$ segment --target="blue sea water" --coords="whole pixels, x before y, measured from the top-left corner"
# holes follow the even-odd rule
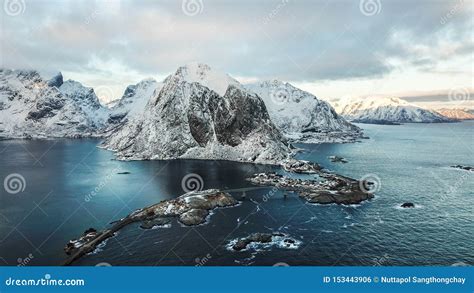
[[[184,227],[174,220],[169,228],[144,230],[133,224],[123,229],[95,252],[77,261],[76,265],[94,265],[105,262],[114,265],[272,265],[280,263],[291,265],[450,265],[458,263],[474,265],[474,172],[450,168],[456,164],[474,166],[474,122],[439,124],[409,124],[398,126],[376,125],[359,125],[370,138],[359,143],[345,144],[297,145],[303,150],[297,157],[320,163],[329,170],[355,178],[369,178],[376,183],[376,198],[360,205],[348,206],[308,204],[296,195],[269,188],[248,189],[242,199],[242,188],[253,188],[252,184],[245,179],[254,173],[275,170],[274,167],[218,161],[181,160],[169,161],[115,161],[113,153],[97,148],[98,140],[0,141],[0,180],[12,174],[20,174],[25,180],[24,190],[14,195],[0,187],[0,265],[59,265],[66,257],[63,251],[64,245],[90,227],[101,229],[137,209],[184,193],[181,182],[184,176],[193,172],[202,176],[204,188],[228,189],[241,203],[238,207],[215,210],[207,224],[194,227]],[[300,241],[301,245],[295,249],[283,249],[276,246],[241,252],[230,252],[225,246],[233,239],[246,236],[250,233],[281,231]],[[336,154],[347,159],[348,163],[333,163],[327,158]],[[403,209],[399,207],[404,202],[414,202],[415,209]]]

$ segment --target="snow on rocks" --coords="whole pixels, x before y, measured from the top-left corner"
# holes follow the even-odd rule
[[[48,81],[44,80],[37,71],[20,70],[16,71],[0,69],[0,138],[36,138],[59,137],[79,137],[98,136],[102,128],[106,126],[107,113],[100,104],[92,89],[84,87],[79,83],[72,81],[63,82],[60,73]]]
[[[276,80],[245,85],[246,87],[259,95],[264,101],[272,120],[288,139],[295,142],[313,143],[336,142],[354,142],[363,135],[361,129],[353,125],[337,114],[330,104],[317,98],[313,95],[294,86],[277,80]]]
[[[113,101],[113,103],[109,105],[111,114],[110,115],[110,122],[112,123],[115,121],[122,122],[122,119],[127,118],[125,119],[129,120],[137,115],[141,115],[144,111],[146,105],[151,98],[155,93],[155,91],[160,91],[162,84],[158,82],[153,79],[145,79],[134,85],[129,85],[125,90],[123,96],[119,100]]]
[[[333,203],[346,205],[357,204],[374,197],[373,193],[368,192],[362,188],[363,184],[357,180],[346,177],[340,175],[323,172],[317,174],[324,180],[305,180],[292,178],[274,173],[264,173],[256,174],[248,180],[255,184],[260,185],[274,186],[282,189],[296,192],[310,203],[327,204]]]
[[[278,232],[272,233],[253,233],[246,237],[232,240],[226,246],[228,250],[235,251],[246,251],[250,249],[257,250],[262,250],[270,248],[274,246],[284,249],[295,249],[299,248],[302,242],[293,238],[286,234]]]
[[[270,119],[264,103],[256,94],[249,91],[228,75],[215,71],[206,65],[194,63],[180,68],[165,80],[162,87],[148,102],[142,114],[128,121],[117,131],[111,134],[105,141],[103,147],[116,152],[119,159],[131,160],[188,158],[193,159],[216,159],[271,164],[276,164],[287,158],[291,152],[286,140]]]
[[[393,97],[392,98],[380,97],[365,97],[367,98],[344,99],[339,101],[335,104],[337,111],[347,119],[354,122],[363,123],[379,124],[402,123],[428,123],[451,122],[454,121],[432,110],[425,109],[401,99]]]

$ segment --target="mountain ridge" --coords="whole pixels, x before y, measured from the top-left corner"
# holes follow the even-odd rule
[[[271,121],[263,101],[255,94],[247,90],[234,79],[227,75],[214,70],[204,64],[193,63],[178,68],[175,73],[166,78],[161,89],[148,102],[142,115],[136,117],[126,122],[122,128],[105,139],[102,147],[116,152],[119,159],[131,160],[150,159],[172,159],[181,158],[225,160],[270,164],[276,164],[287,158],[291,151],[286,140]]]
[[[334,105],[338,112],[341,115],[350,121],[356,121],[359,123],[373,123],[378,124],[378,120],[381,124],[390,123],[433,123],[454,122],[454,120],[447,118],[432,110],[423,108],[396,97],[368,97],[362,98],[341,100],[335,103]]]
[[[337,114],[333,107],[325,101],[319,99],[311,93],[302,90],[288,83],[277,80],[266,81],[244,85],[256,93],[264,100],[272,120],[288,139],[295,142],[312,143],[335,142],[354,142],[363,135],[362,130],[349,122],[341,116]]]

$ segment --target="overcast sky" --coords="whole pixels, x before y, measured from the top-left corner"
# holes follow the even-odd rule
[[[331,100],[351,96],[380,95],[414,96],[447,97],[448,93],[473,92],[473,0],[391,1],[387,0],[307,1],[284,0],[272,1],[212,1],[208,0],[132,1],[2,0],[1,27],[1,67],[16,69],[36,69],[48,75],[61,70],[66,78],[75,79],[89,86],[102,88],[101,99],[119,98],[125,87],[147,77],[162,79],[181,65],[195,61],[206,63],[235,77],[242,82],[277,78],[294,84],[322,98]],[[470,104],[473,94],[460,97]]]

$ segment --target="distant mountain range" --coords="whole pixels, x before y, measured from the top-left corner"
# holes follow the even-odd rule
[[[329,104],[287,83],[275,81],[243,86],[235,79],[204,64],[194,63],[181,67],[161,83],[150,79],[128,86],[121,98],[106,106],[101,105],[93,89],[71,80],[65,81],[60,73],[49,80],[44,80],[37,71],[22,71],[0,70],[0,138],[92,137],[104,137],[103,147],[117,152],[118,157],[124,159],[163,159],[184,158],[219,159],[263,163],[277,163],[288,158],[292,152],[288,141],[320,143],[325,142],[353,142],[362,135],[361,130],[338,115]],[[285,94],[282,104],[274,103],[274,94]]]
[[[435,111],[442,115],[451,119],[460,120],[474,120],[474,110],[460,109],[438,109]]]
[[[338,101],[334,106],[340,114],[328,103],[288,83],[276,80],[243,85],[229,75],[214,69],[205,64],[193,63],[179,68],[162,82],[148,79],[127,87],[122,97],[103,107],[93,89],[72,80],[64,81],[61,73],[48,80],[43,79],[37,71],[0,70],[0,139],[18,138],[79,137],[104,137],[102,147],[115,151],[120,159],[166,159],[183,158],[229,160],[262,163],[277,163],[287,159],[293,151],[290,143],[354,142],[363,136],[361,129],[349,122],[394,124],[412,122],[428,123],[451,122],[455,119],[472,119],[474,115],[460,109],[435,111],[424,109],[397,98],[373,98]]]
[[[337,101],[334,105],[340,115],[353,122],[363,123],[380,124],[416,123],[432,123],[451,122],[456,121],[443,115],[433,110],[422,108],[399,98],[372,97],[351,99]]]

